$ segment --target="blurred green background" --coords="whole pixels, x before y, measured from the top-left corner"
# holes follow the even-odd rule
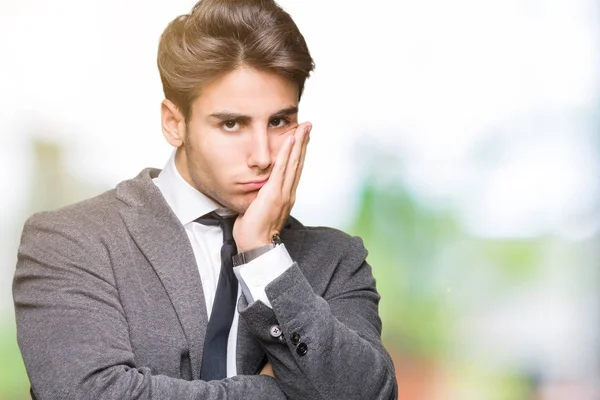
[[[301,115],[315,126],[294,214],[307,225],[331,225],[363,238],[382,298],[383,339],[394,359],[402,400],[600,400],[600,273],[598,269],[600,224],[600,17],[598,4],[584,0],[415,2],[397,2],[395,13],[384,0],[368,4],[287,0],[279,3],[290,12],[305,35],[318,66],[303,95]],[[0,47],[8,56],[0,76],[0,115],[3,218],[0,240],[0,351],[0,400],[29,399],[27,378],[17,345],[10,287],[22,223],[33,212],[52,209],[101,193],[147,166],[163,167],[171,151],[161,138],[158,115],[161,92],[154,61],[157,38],[168,21],[192,7],[194,1],[179,0],[167,3],[61,0],[51,5],[36,0],[0,3]],[[132,32],[130,20],[139,21]]]

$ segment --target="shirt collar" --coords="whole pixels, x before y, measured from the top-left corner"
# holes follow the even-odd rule
[[[168,204],[182,224],[185,225],[192,222],[199,217],[214,211],[221,215],[231,215],[231,211],[222,207],[213,200],[193,187],[182,178],[175,164],[176,149],[172,154],[163,170],[159,173],[158,177],[153,180],[163,195]]]

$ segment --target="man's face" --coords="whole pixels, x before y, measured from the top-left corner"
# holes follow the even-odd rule
[[[223,206],[243,214],[256,196],[258,191],[269,176],[278,152],[285,138],[290,135],[298,124],[297,119],[299,91],[297,84],[278,75],[245,67],[241,67],[205,86],[191,107],[192,117],[186,125],[183,142],[177,151],[176,166],[183,178],[191,185]]]

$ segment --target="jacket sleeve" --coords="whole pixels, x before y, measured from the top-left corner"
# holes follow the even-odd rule
[[[107,258],[99,249],[103,245],[74,229],[71,223],[45,217],[34,216],[25,225],[21,241],[13,284],[13,293],[16,316],[18,341],[35,398],[40,399],[195,399],[199,400],[236,399],[265,399],[282,400],[286,398],[274,378],[262,375],[234,377],[219,381],[189,381],[161,375],[155,375],[147,368],[137,365],[128,336],[128,326],[110,268],[98,267]]]
[[[381,321],[378,314],[379,297],[362,242],[358,237],[346,240],[347,248],[337,262],[334,272],[323,296],[317,295],[296,262],[282,275],[268,285],[266,290],[272,309],[257,301],[248,306],[246,301],[240,303],[240,316],[265,349],[281,388],[292,399],[388,400],[397,398],[397,386],[393,364],[389,355],[381,344]],[[283,340],[271,336],[269,328],[277,324],[283,333]]]

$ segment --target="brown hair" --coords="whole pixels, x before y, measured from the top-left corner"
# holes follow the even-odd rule
[[[289,79],[298,84],[301,97],[305,81],[314,68],[314,63],[303,36],[289,14],[272,0],[200,0],[189,13],[175,18],[167,27],[160,38],[157,61],[165,97],[173,102],[180,110],[188,121],[191,117],[191,105],[204,84],[243,65],[266,71],[274,72]]]

